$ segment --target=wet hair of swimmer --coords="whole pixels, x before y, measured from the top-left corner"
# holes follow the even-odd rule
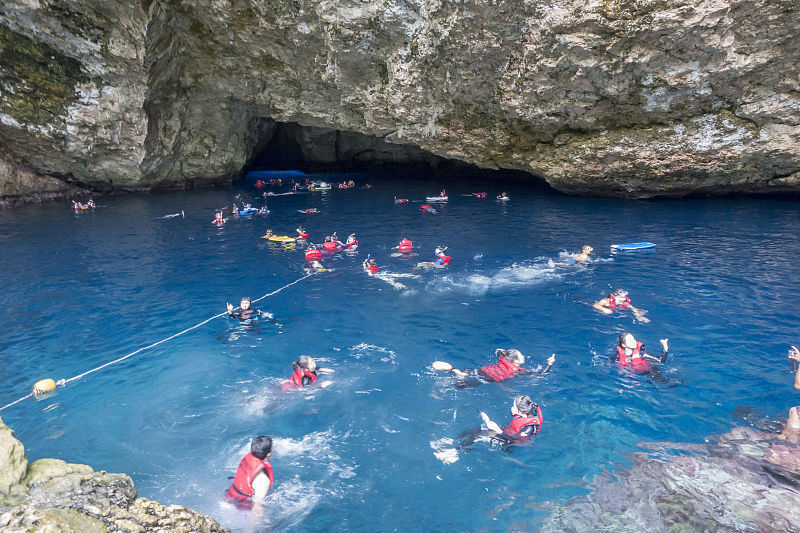
[[[523,415],[530,415],[533,409],[534,404],[529,396],[525,395],[519,395],[514,398],[513,404],[519,413]]]
[[[636,341],[634,336],[631,333],[625,332],[619,335],[619,346],[625,348],[625,347],[633,349],[636,345]],[[632,342],[626,343],[629,339]]]
[[[498,356],[502,355],[506,360],[516,365],[520,365],[524,363],[525,359],[524,355],[518,350],[513,348],[507,350],[497,349],[496,353]]]
[[[252,441],[251,446],[251,453],[259,459],[263,460],[272,450],[272,439],[268,436],[259,436]]]
[[[311,357],[307,355],[301,355],[296,361],[292,363],[293,368],[297,369],[298,368],[305,369],[303,370],[311,371],[311,369],[316,367],[316,365]]]

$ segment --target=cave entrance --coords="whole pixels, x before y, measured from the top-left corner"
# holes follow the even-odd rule
[[[328,173],[350,172],[369,173],[375,178],[430,179],[444,179],[478,183],[516,183],[544,191],[553,191],[543,179],[523,171],[482,169],[474,165],[432,154],[415,146],[388,143],[381,138],[346,131],[306,126],[295,123],[285,123],[273,122],[268,142],[262,144],[256,151],[244,170],[293,170]]]

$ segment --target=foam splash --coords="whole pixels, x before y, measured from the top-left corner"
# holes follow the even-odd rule
[[[388,363],[393,365],[397,364],[395,352],[387,348],[365,343],[361,343],[350,348],[350,355],[356,359],[376,360],[382,363]]]
[[[453,464],[459,460],[458,450],[452,447],[454,444],[454,440],[450,438],[443,438],[429,442],[430,446],[434,451],[434,456],[444,464]]]
[[[460,279],[450,276],[443,277],[434,289],[444,290],[451,289],[465,290],[474,295],[481,295],[491,291],[502,290],[540,284],[555,280],[561,279],[565,274],[555,267],[551,260],[546,258],[538,258],[534,260],[516,263],[504,268],[493,274],[472,274]]]

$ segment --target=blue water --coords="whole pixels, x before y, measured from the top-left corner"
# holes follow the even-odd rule
[[[585,493],[594,475],[630,465],[630,453],[675,454],[669,443],[696,443],[742,422],[732,414],[739,406],[751,405],[764,417],[782,416],[800,400],[792,388],[786,349],[799,341],[798,202],[777,199],[729,198],[653,202],[571,198],[506,183],[511,202],[495,202],[501,186],[358,176],[375,187],[268,199],[270,215],[231,220],[221,228],[211,224],[214,209],[229,205],[236,193],[260,207],[260,191],[251,179],[233,188],[99,198],[96,211],[75,216],[63,202],[0,212],[0,278],[3,288],[0,347],[1,405],[28,393],[33,382],[44,377],[68,378],[211,317],[242,296],[258,297],[304,276],[302,251],[258,240],[267,227],[289,236],[303,223],[316,243],[335,230],[342,239],[355,231],[362,245],[358,255],[325,256],[330,271],[310,277],[255,305],[274,314],[280,325],[262,322],[248,329],[225,317],[69,385],[52,398],[22,402],[1,414],[25,444],[30,461],[47,456],[130,474],[143,497],[194,507],[235,530],[244,530],[248,518],[220,498],[253,436],[268,434],[277,439],[273,463],[277,483],[267,498],[265,527],[295,531],[534,529],[555,506]],[[508,419],[511,398],[525,392],[542,405],[546,423],[533,445],[506,452],[480,442],[449,465],[433,455],[465,429],[479,425],[478,407],[503,425]],[[435,358],[470,368],[493,361],[495,347],[520,348],[533,368],[555,352],[557,361],[550,375],[456,390],[452,378],[429,368]],[[664,369],[665,385],[606,363],[621,331],[631,331],[656,353],[659,338],[669,337],[672,353]],[[303,353],[336,370],[331,388],[282,393],[278,386],[291,372],[290,363]],[[589,305],[619,285],[629,289],[633,304],[649,311],[650,324],[638,324],[628,312],[603,317]],[[360,263],[368,253],[393,272],[418,274],[402,291],[362,273]],[[554,268],[547,262],[585,243],[594,245],[597,260],[582,268]],[[446,244],[454,262],[446,270],[414,271],[416,261],[431,260],[436,244]],[[451,199],[434,214],[421,213],[418,201],[446,186]],[[409,235],[421,254],[410,259],[390,257],[401,235]],[[656,249],[611,255],[611,243],[657,242]],[[461,195],[486,190],[490,197],[483,200]],[[311,206],[322,212],[310,216],[296,212]],[[410,203],[395,207],[393,196],[410,198]],[[185,218],[159,218],[184,209]]]

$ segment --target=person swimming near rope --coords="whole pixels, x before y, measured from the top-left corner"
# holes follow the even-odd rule
[[[636,308],[630,302],[627,290],[619,288],[608,296],[596,302],[592,305],[593,308],[607,315],[611,315],[615,309],[630,309],[636,318],[643,323],[648,323],[651,321],[645,315],[647,311]]]
[[[580,250],[582,251],[561,262],[553,262],[554,265],[559,266],[573,266],[578,263],[582,264],[586,264],[590,261],[589,256],[593,251],[593,247],[585,243]]]
[[[274,324],[278,325],[271,314],[251,307],[251,301],[249,297],[242,297],[238,310],[236,310],[231,303],[227,303],[227,310],[230,317],[239,319],[241,322],[248,323],[252,321],[257,320],[262,317],[266,317]]]
[[[643,343],[636,340],[631,333],[625,332],[619,335],[619,341],[616,347],[616,352],[611,358],[612,361],[616,361],[621,367],[628,367],[637,372],[648,373],[655,369],[654,364],[662,364],[666,362],[668,354],[668,339],[660,339],[662,350],[661,356],[657,357],[647,352]]]
[[[259,518],[263,512],[263,501],[274,482],[274,478],[272,466],[269,460],[272,454],[273,443],[269,436],[259,436],[252,441],[250,451],[240,462],[231,484],[226,493],[226,498],[239,508],[244,509],[251,509],[254,517]]]
[[[556,359],[553,353],[547,360],[547,365],[541,370],[530,370],[522,367],[525,361],[525,356],[518,350],[513,348],[506,350],[497,348],[496,352],[499,362],[476,369],[469,368],[463,369],[456,369],[449,363],[442,361],[434,361],[432,365],[435,370],[451,372],[457,377],[456,388],[472,387],[491,382],[503,382],[516,377],[533,375],[540,376],[549,372]]]
[[[284,382],[283,389],[286,390],[301,388],[316,383],[318,379],[318,373],[323,374],[329,374],[334,373],[334,369],[317,367],[314,359],[307,355],[301,355],[296,361],[291,364],[294,371],[291,377]],[[322,388],[329,386],[333,382],[328,381],[319,383]]]

